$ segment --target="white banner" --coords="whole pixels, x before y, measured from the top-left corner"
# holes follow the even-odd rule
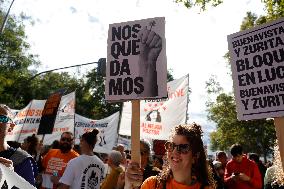
[[[127,136],[125,137],[121,135],[118,136],[118,140],[117,144],[121,144],[124,145],[125,150],[128,149],[126,150],[131,150],[131,139],[129,138],[125,138],[129,136]]]
[[[237,115],[239,120],[247,120],[274,117],[279,117],[284,116],[284,18],[258,26],[251,29],[232,34],[228,36],[228,41],[234,86],[234,91],[237,107]]]
[[[166,97],[167,93],[166,85],[167,77],[166,45],[165,32],[165,17],[157,17],[146,19],[126,22],[114,24],[110,24],[108,34],[107,60],[106,77],[106,85],[105,92],[106,100],[111,101],[128,100],[132,99],[161,98]]]
[[[80,138],[84,133],[93,129],[96,128],[100,131],[98,135],[98,140],[94,149],[94,151],[101,153],[109,153],[116,144],[118,136],[117,129],[118,131],[119,113],[118,111],[117,113],[115,113],[110,116],[100,120],[93,120],[76,114],[75,119],[75,143],[79,145]]]
[[[14,128],[11,132],[8,132],[6,137],[6,141],[15,141],[22,142],[26,137],[37,133],[37,129],[38,129],[41,117],[41,116],[46,100],[32,100],[26,107],[21,110],[18,110],[17,113],[14,118],[14,121],[16,124]]]
[[[186,121],[187,108],[188,100],[188,75],[181,78],[168,83],[168,99],[148,100],[144,100],[140,102],[140,120],[141,124],[140,131],[140,137],[145,139],[149,138],[154,139],[167,140],[170,134],[170,130],[175,126],[179,124],[184,124]],[[121,118],[119,134],[124,135],[131,136],[131,102],[124,102],[123,109]]]
[[[37,189],[21,177],[19,175],[2,164],[0,162],[0,185],[1,189]]]
[[[8,133],[6,137],[6,141],[15,141],[22,142],[27,136],[31,136],[33,134],[37,134],[38,127],[40,122],[41,116],[46,100],[33,100],[23,109],[18,111],[14,119],[16,125],[12,131]],[[67,131],[74,133],[74,116],[75,92],[62,96],[58,111],[58,112],[53,131],[53,134],[47,134],[44,140],[44,144],[51,144],[55,140],[59,139],[62,132]]]

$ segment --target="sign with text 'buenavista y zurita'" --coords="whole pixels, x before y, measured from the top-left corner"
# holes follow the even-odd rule
[[[105,95],[107,101],[122,101],[136,99],[163,98],[167,96],[167,70],[166,51],[165,28],[165,18],[161,17],[147,19],[114,24],[110,24],[108,34],[107,61]]]
[[[238,117],[239,120],[247,120],[274,117],[279,117],[284,116],[284,18],[247,30],[236,33],[228,36],[229,50],[230,54],[234,86],[234,91],[236,100]]]

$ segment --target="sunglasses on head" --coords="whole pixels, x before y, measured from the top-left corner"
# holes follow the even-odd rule
[[[61,138],[61,141],[65,142],[64,141],[70,142],[74,139],[68,138],[63,138],[65,137]]]
[[[9,121],[13,122],[12,121],[8,116],[4,115],[0,115],[0,123],[8,123]]]
[[[176,149],[179,153],[186,154],[191,150],[191,148],[189,144],[180,144],[178,145],[172,142],[167,142],[166,141],[165,146],[166,151],[170,152],[174,151],[175,147]]]

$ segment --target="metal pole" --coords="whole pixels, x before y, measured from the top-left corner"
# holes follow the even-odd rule
[[[2,34],[4,30],[4,28],[8,18],[10,10],[14,2],[14,0],[12,0],[11,4],[10,5],[6,15],[3,22],[1,28],[0,33],[2,36]]]
[[[54,69],[41,72],[36,74],[30,78],[27,82],[28,82],[32,80],[36,77],[44,73],[47,73],[55,71],[69,68],[74,67],[82,66],[92,64],[99,63],[97,62],[93,62],[89,63],[81,64],[70,66],[59,68]]]
[[[26,85],[28,83],[38,76],[42,74],[51,72],[64,69],[75,67],[87,65],[93,64],[97,63],[96,64],[100,63],[98,64],[103,64],[104,67],[106,64],[106,60],[105,58],[101,58],[97,61],[99,62],[93,62],[81,64],[75,65],[59,68],[54,69],[41,72],[36,74],[30,78],[26,81],[25,82]],[[21,92],[23,87],[21,87],[16,94],[14,100],[15,98],[14,102],[14,106],[15,106],[16,100]]]

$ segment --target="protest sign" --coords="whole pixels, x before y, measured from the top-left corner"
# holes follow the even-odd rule
[[[46,144],[52,144],[54,140],[59,140],[63,132],[69,132],[74,133],[75,105],[75,92],[73,92],[66,95],[62,96],[59,106],[58,111],[53,130],[52,134],[46,134],[43,143]]]
[[[52,134],[55,121],[57,115],[57,111],[61,100],[61,98],[64,92],[62,89],[62,91],[56,92],[49,96],[49,97],[45,103],[45,104],[44,108],[42,112],[42,116],[40,122],[37,135],[44,134]]]
[[[140,126],[141,138],[146,139],[150,138],[152,139],[167,140],[169,136],[170,131],[174,125],[183,124],[187,121],[186,120],[188,100],[188,75],[179,79],[169,82],[168,83],[168,99],[146,100],[141,101],[140,110],[140,119],[141,121]],[[119,134],[129,136],[131,135],[131,131],[129,125],[131,125],[131,103],[126,101],[123,105],[123,108],[120,125]]]
[[[279,117],[284,115],[284,23],[284,18],[258,26],[251,29],[232,34],[228,36],[228,41],[234,86],[234,92],[237,106],[238,120],[245,120],[258,119],[272,117]]]
[[[117,112],[103,119],[98,120],[94,120],[81,116],[77,114],[75,116],[75,144],[79,144],[80,140],[80,136],[81,136],[86,132],[90,131],[96,128],[100,131],[99,132],[98,137],[97,135],[98,140],[94,149],[95,152],[104,153],[109,153],[116,144],[118,136],[117,129],[118,131],[119,112]]]
[[[33,186],[28,182],[21,177],[16,173],[8,168],[4,165],[0,163],[0,175],[1,180],[0,181],[0,185],[1,189],[37,189]]]
[[[165,18],[152,18],[141,20],[120,23],[114,24],[110,24],[108,34],[107,60],[105,96],[107,101],[114,101],[153,98],[161,98],[166,97],[167,93],[166,86],[167,75],[166,54],[165,27]]]

